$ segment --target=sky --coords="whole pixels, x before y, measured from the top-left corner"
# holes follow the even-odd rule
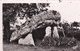
[[[59,12],[60,12],[61,16],[61,21],[65,20],[69,22],[70,24],[70,22],[74,22],[75,21],[80,22],[80,3],[78,2],[64,2],[58,3],[60,2],[54,2],[56,3],[51,3],[50,6],[49,10],[55,10]]]
[[[69,22],[74,22],[74,21],[80,22],[80,0],[61,0],[62,2],[59,2],[58,0],[57,1],[54,1],[54,0],[47,0],[47,2],[45,2],[46,3],[48,2],[48,3],[50,3],[50,8],[49,8],[50,10],[56,10],[56,11],[60,12],[61,15],[61,21],[65,20]],[[4,1],[4,4],[5,2],[10,2],[11,3],[12,2],[12,3],[15,3],[16,1],[12,2],[12,1]],[[34,1],[34,2],[36,2],[36,3],[44,3],[44,2],[41,2],[41,1],[43,1],[43,0],[41,0],[40,2]],[[27,1],[24,1],[24,2],[21,1],[17,1],[17,2],[23,3]],[[33,1],[32,2],[33,2]]]

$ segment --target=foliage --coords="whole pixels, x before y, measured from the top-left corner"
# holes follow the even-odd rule
[[[77,45],[77,43],[76,39],[72,38],[64,37],[57,38],[51,37],[44,37],[43,41],[44,39],[44,41],[41,42],[41,45],[44,46],[51,46],[64,47],[71,47]],[[66,41],[65,42],[65,40],[66,40]]]
[[[78,25],[79,27],[78,22],[74,22],[73,21],[72,26],[78,27]]]
[[[10,21],[14,20],[12,21],[16,20],[14,19],[16,16],[16,14],[19,14],[20,16],[20,12],[24,14],[22,14],[23,16],[23,18],[26,13],[28,17],[32,17],[34,15],[39,13],[39,11],[37,7],[40,5],[36,5],[36,3],[29,3],[31,4],[27,3],[4,3],[3,6],[3,19],[5,17],[9,19]],[[40,3],[41,6],[42,4],[43,8],[45,6],[46,8],[45,4],[46,6],[46,3]]]

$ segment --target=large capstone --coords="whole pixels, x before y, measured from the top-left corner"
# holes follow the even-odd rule
[[[20,29],[13,32],[11,36],[10,41],[13,41],[22,37],[22,36],[33,32],[34,31],[35,32],[37,32],[33,30],[37,30],[45,27],[51,24],[56,24],[60,22],[61,18],[61,16],[59,12],[52,10],[47,10],[49,11],[45,11],[33,16],[31,19],[32,20],[29,20],[27,19],[24,25],[20,26]],[[38,37],[39,36],[35,34],[32,36],[36,37],[34,36]],[[40,32],[40,36],[42,34],[45,32],[41,33]],[[43,36],[44,35],[42,35],[42,36]]]

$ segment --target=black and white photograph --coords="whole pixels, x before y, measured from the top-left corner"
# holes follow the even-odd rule
[[[69,1],[59,0],[58,1],[48,2],[35,2],[31,3],[33,2],[27,3],[28,2],[20,3],[21,2],[17,3],[16,2],[14,3],[4,3],[3,1],[2,6],[2,26],[1,24],[2,28],[2,42],[3,46],[2,44],[3,51],[80,51],[80,0],[79,2],[68,0]]]

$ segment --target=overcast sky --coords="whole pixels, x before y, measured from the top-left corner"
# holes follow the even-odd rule
[[[55,2],[50,4],[50,8],[48,9],[54,10],[58,10],[56,11],[60,12],[61,16],[61,21],[66,20],[69,22],[71,22],[75,21],[80,22],[80,3],[78,2],[64,2],[58,3],[60,2]]]
[[[50,0],[50,1],[48,0],[49,3],[52,3],[50,4],[50,8],[49,8],[50,10],[56,10],[56,11],[60,12],[61,15],[61,21],[63,21],[63,20],[67,20],[68,22],[73,22],[74,21],[80,22],[80,0],[61,0],[62,2],[59,2],[59,0],[58,1],[52,1],[52,0]],[[19,1],[20,3],[22,3],[22,1]],[[9,2],[9,1],[6,1],[6,2]],[[37,2],[37,1],[34,1],[34,2]],[[10,2],[12,2],[11,0]],[[41,3],[40,1],[39,3]],[[5,2],[5,1],[4,1]],[[15,1],[14,2],[15,2]],[[33,2],[33,1],[32,1]],[[44,3],[44,2],[43,3]]]

